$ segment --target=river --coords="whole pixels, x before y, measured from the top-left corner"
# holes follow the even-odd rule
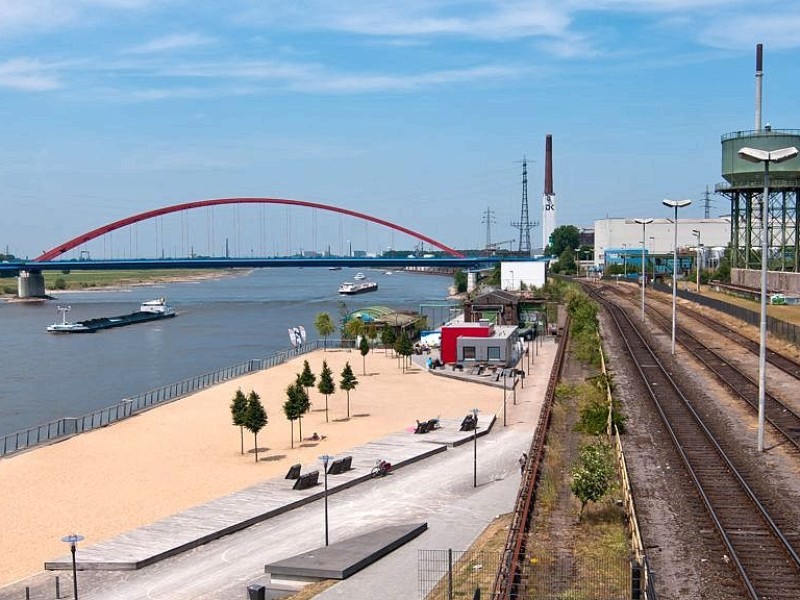
[[[443,302],[453,279],[448,277],[398,272],[365,271],[369,278],[379,283],[378,292],[348,297],[338,296],[337,289],[343,280],[352,278],[356,270],[330,271],[326,269],[279,268],[254,270],[246,274],[199,281],[167,283],[124,290],[63,293],[57,300],[40,304],[0,303],[0,360],[3,366],[0,381],[0,436],[61,417],[77,416],[115,403],[131,395],[254,358],[261,358],[290,347],[287,328],[303,324],[311,341],[318,337],[313,324],[317,314],[326,310],[338,324],[342,300],[349,311],[372,305],[419,311],[421,304]],[[45,327],[61,319],[56,306],[71,305],[68,320],[76,321],[95,317],[121,315],[137,310],[140,302],[164,296],[178,313],[177,318],[85,334],[47,334]],[[433,309],[432,318],[447,318],[446,309]]]

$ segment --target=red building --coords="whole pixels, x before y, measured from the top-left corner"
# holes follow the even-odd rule
[[[442,362],[446,364],[457,362],[458,338],[463,336],[473,338],[478,337],[487,338],[491,336],[493,331],[493,326],[490,324],[474,323],[460,323],[456,325],[446,325],[441,328],[441,336],[440,353]]]

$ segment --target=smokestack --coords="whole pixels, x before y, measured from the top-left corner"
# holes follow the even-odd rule
[[[755,128],[756,132],[761,132],[762,112],[762,89],[763,67],[763,45],[759,43],[756,47],[756,86],[755,109]]]
[[[552,135],[547,133],[546,138],[545,163],[544,194],[549,196],[553,196],[553,183],[552,160]]]

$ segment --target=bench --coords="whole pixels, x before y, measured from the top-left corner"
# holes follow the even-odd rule
[[[477,425],[477,418],[472,415],[473,414],[468,414],[462,421],[460,427],[460,431],[471,431],[475,429]]]
[[[301,469],[301,464],[297,463],[299,464],[292,465],[286,475],[285,479],[295,480],[299,478]]]
[[[340,458],[333,461],[328,468],[327,474],[334,475],[340,474],[347,471],[351,469],[352,456],[345,456],[347,457]]]
[[[319,476],[319,472],[320,471],[316,470],[299,476],[295,482],[293,486],[293,490],[302,490],[310,488],[315,486],[318,484]]]
[[[416,428],[414,432],[416,434],[423,434],[428,432],[429,430],[428,425],[428,421],[424,421],[420,422],[418,419],[417,422]]]

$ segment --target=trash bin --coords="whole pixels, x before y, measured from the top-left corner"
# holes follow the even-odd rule
[[[257,584],[253,584],[248,586],[248,600],[266,600],[266,589],[264,585]]]

